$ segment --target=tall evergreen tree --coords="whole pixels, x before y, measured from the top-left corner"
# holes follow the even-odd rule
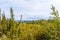
[[[51,7],[52,13],[51,14],[53,19],[54,19],[58,20],[59,18],[59,14],[57,9],[56,11],[56,9],[52,4],[52,9]]]
[[[21,14],[20,21],[21,23],[22,20],[22,16]]]
[[[51,16],[57,27],[59,27],[59,14],[57,9],[56,11],[56,9],[52,4],[52,9],[51,7],[52,12],[51,15],[53,16]]]
[[[2,19],[2,20],[6,20],[5,12],[3,10]]]
[[[0,24],[1,22],[1,8],[0,10]]]
[[[11,16],[11,20],[14,20],[14,16],[12,6],[10,9]]]
[[[2,29],[3,28],[2,30],[4,31],[1,32],[6,33],[7,27],[7,23],[4,11],[3,10],[2,19],[2,23],[1,21],[2,25]]]
[[[56,11],[56,9],[53,5],[51,9],[52,11],[52,13],[51,14],[54,21],[56,22],[58,28],[59,24],[59,14],[57,9]]]
[[[51,9],[52,11],[52,13],[51,13],[53,21],[51,22],[54,23],[54,29],[52,26],[53,31],[52,29],[52,33],[56,33],[53,35],[55,39],[57,39],[55,37],[59,38],[57,40],[59,40],[60,38],[60,36],[59,37],[58,34],[60,35],[60,31],[59,19],[59,14],[57,9],[56,11],[56,9],[53,5]],[[52,39],[53,40],[53,37],[51,37]],[[53,32],[54,31],[56,32]]]
[[[17,40],[18,35],[16,23],[15,24],[14,17],[13,10],[14,9],[10,8],[11,17],[10,24],[11,29],[10,27],[11,36],[11,40]]]
[[[0,31],[2,31],[1,28],[2,30],[1,23],[1,8],[0,11]]]

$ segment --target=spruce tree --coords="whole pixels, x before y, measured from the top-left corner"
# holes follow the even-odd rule
[[[52,26],[53,31],[52,29],[52,34],[55,33],[55,34],[51,36],[54,36],[50,38],[53,40],[54,37],[55,39],[59,40],[60,38],[58,35],[59,34],[60,36],[60,31],[59,20],[59,14],[57,9],[56,11],[56,8],[52,5],[51,11],[52,10],[51,16],[53,21],[52,22],[54,25],[54,29]]]
[[[14,18],[13,10],[11,6],[10,10],[11,16],[10,24],[11,30],[10,28],[11,36],[11,40],[17,40],[18,36],[17,28]]]
[[[58,22],[59,16],[58,10],[56,10],[56,9],[52,4],[52,9],[51,7],[52,13],[51,14],[53,19],[56,19]]]
[[[11,16],[11,20],[14,20],[14,16],[12,6],[10,9]]]
[[[1,8],[0,10],[0,25],[1,23]]]
[[[0,25],[1,23],[1,8],[0,10]]]
[[[2,28],[3,31],[1,32],[6,33],[7,29],[7,23],[4,11],[3,12],[2,17],[2,21],[1,22],[2,26],[3,30]]]

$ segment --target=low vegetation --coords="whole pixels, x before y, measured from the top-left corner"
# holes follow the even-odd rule
[[[52,10],[50,17],[48,20],[44,20],[45,19],[37,20],[35,21],[35,20],[31,21],[31,22],[23,22],[21,20],[22,19],[22,15],[21,15],[21,18],[19,22],[17,22],[14,19],[13,9],[12,8],[10,8],[11,18],[9,19],[5,17],[5,14],[3,10],[3,14],[1,15],[1,10],[0,10],[0,40],[60,40],[60,18],[59,18],[59,14],[58,12],[53,5],[51,9]],[[3,16],[1,17],[1,16]]]

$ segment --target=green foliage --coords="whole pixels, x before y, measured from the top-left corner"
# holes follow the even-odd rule
[[[52,9],[51,18],[53,19],[43,20],[45,19],[37,20],[35,22],[35,20],[28,22],[22,22],[22,16],[21,14],[20,22],[16,22],[14,19],[13,9],[11,8],[10,7],[11,18],[9,19],[5,17],[5,15],[4,11],[2,15],[1,14],[1,10],[0,13],[0,37],[1,35],[0,40],[60,40],[60,24],[58,11],[56,10],[54,6],[52,6],[51,11]],[[2,16],[2,20],[1,17],[1,15]]]
[[[11,16],[11,20],[14,20],[14,16],[12,6],[10,9]]]
[[[0,24],[1,22],[1,8],[0,10]]]

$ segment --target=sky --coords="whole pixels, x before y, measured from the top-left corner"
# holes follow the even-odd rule
[[[57,8],[55,9],[58,9],[59,12],[60,8],[60,0],[0,0],[0,8],[2,11],[3,14],[3,10],[4,11],[7,18],[10,18],[10,7],[14,8],[13,9],[14,15],[15,20],[20,20],[20,15],[24,15],[22,17],[22,20],[33,20],[42,19],[42,18],[46,19],[50,16],[51,10],[51,5],[53,5]]]

